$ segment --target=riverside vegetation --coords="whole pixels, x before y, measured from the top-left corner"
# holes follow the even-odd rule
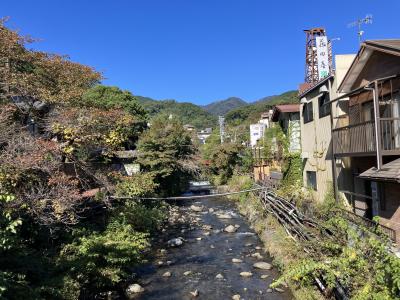
[[[314,299],[333,298],[336,286],[340,284],[350,299],[400,299],[400,259],[390,252],[390,242],[388,237],[378,229],[367,228],[360,224],[351,223],[341,211],[347,207],[345,201],[335,202],[332,191],[328,193],[322,203],[314,202],[310,191],[302,187],[302,163],[299,155],[290,153],[288,138],[278,126],[266,131],[266,139],[270,141],[274,138],[276,144],[273,150],[270,144],[263,148],[266,162],[279,164],[284,176],[276,194],[291,200],[302,212],[319,222],[321,231],[315,231],[316,238],[308,242],[294,241],[274,217],[264,211],[258,196],[250,193],[232,196],[242,213],[247,216],[250,222],[265,243],[265,247],[274,259],[274,263],[282,272],[282,276],[271,285],[272,289],[288,283],[296,299]],[[222,145],[211,145],[218,142],[217,138],[212,136],[202,151],[206,158],[211,160],[209,171],[216,184],[228,184],[229,191],[237,191],[251,188],[254,182],[250,177],[251,158],[240,145],[229,143]],[[323,294],[316,289],[315,278],[322,280],[327,288]]]
[[[145,110],[131,93],[112,87],[100,86],[102,75],[91,68],[71,61],[65,56],[30,50],[25,46],[33,40],[22,36],[6,27],[4,19],[0,23],[0,57],[2,64],[0,68],[1,95],[0,106],[0,299],[82,299],[105,298],[110,292],[122,294],[132,277],[129,268],[143,261],[151,245],[152,237],[166,219],[168,206],[163,203],[122,200],[129,197],[176,194],[181,192],[190,176],[199,169],[193,163],[196,150],[191,138],[178,120],[161,117],[152,120],[152,126],[148,128],[148,118]],[[136,150],[139,154],[137,160],[143,168],[140,174],[129,177],[118,171],[120,164],[118,152]],[[122,196],[114,200],[110,195]]]

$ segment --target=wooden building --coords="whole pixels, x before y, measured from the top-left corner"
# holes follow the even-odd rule
[[[375,40],[364,42],[340,85],[338,91],[343,94],[330,102],[334,113],[332,123],[332,135],[335,185],[337,197],[342,196],[346,198],[356,214],[368,219],[379,216],[381,224],[394,241],[400,242],[400,185],[399,181],[400,149],[400,40]]]

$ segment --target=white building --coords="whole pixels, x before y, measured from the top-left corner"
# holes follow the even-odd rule
[[[262,123],[259,123],[255,124],[251,124],[250,127],[250,146],[252,147],[256,146],[258,140],[262,139],[263,138],[266,127],[266,124]]]

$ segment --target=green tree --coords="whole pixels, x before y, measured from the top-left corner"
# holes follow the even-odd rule
[[[159,186],[159,191],[169,194],[175,194],[182,191],[186,186],[191,174],[197,170],[197,166],[193,164],[193,157],[196,152],[196,148],[192,142],[191,135],[186,131],[178,120],[174,119],[169,119],[165,116],[160,116],[153,121],[149,130],[143,133],[138,142],[138,161],[144,169],[146,171],[150,172],[154,175],[155,181]]]
[[[146,112],[144,108],[139,103],[136,98],[132,94],[131,92],[122,90],[117,87],[100,85],[98,85],[88,90],[82,97],[83,98],[79,101],[79,105],[90,107],[94,107],[107,110],[113,109],[120,108],[124,110],[129,113],[138,117],[145,118]]]

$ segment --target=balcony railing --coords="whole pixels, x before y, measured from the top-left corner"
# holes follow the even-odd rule
[[[376,152],[375,125],[374,120],[335,129],[333,131],[334,154],[344,155],[361,154],[366,154]],[[381,128],[380,132],[382,151],[382,155],[400,154],[400,118],[380,118]]]
[[[361,124],[351,125],[335,129],[333,131],[334,153],[337,154],[344,154],[365,153],[372,152],[376,151],[375,144],[375,140],[374,121],[367,121],[369,122],[359,123]]]

